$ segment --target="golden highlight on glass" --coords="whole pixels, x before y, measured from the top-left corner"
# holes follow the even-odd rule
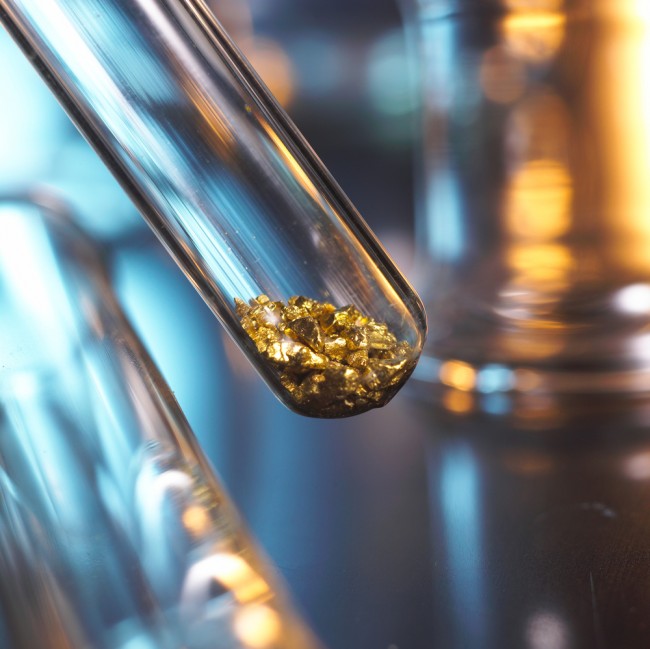
[[[472,372],[472,391],[556,393],[647,390],[650,386],[650,183],[650,92],[646,77],[650,60],[650,10],[643,0],[414,0],[411,15],[418,34],[425,116],[422,157],[424,171],[421,218],[425,302],[431,315],[431,330],[418,376],[426,383],[452,385],[450,368],[465,366]]]
[[[0,19],[36,65],[82,131],[126,189],[169,252],[273,390],[292,409],[319,417],[352,414],[366,408],[334,407],[329,399],[319,412],[315,400],[307,410],[296,398],[302,390],[287,389],[277,368],[257,348],[243,328],[235,306],[235,297],[246,302],[263,294],[285,302],[297,294],[338,307],[353,305],[374,322],[383,323],[409,350],[408,365],[417,362],[427,326],[421,302],[378,243],[352,205],[218,23],[203,0],[0,0]],[[382,393],[386,398],[396,391],[408,372]],[[337,382],[337,372],[321,375]],[[326,388],[331,395],[339,389],[334,384]]]

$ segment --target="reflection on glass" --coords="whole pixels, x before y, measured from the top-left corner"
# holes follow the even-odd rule
[[[440,510],[444,523],[445,553],[453,578],[448,585],[449,592],[448,601],[452,611],[466,611],[467,615],[464,621],[452,616],[451,623],[453,642],[458,646],[480,646],[486,629],[486,602],[482,581],[483,545],[479,514],[479,495],[482,487],[476,461],[471,450],[461,443],[450,446],[439,464],[433,459],[434,466],[430,467],[431,493],[440,497]]]
[[[0,28],[0,87],[5,89],[4,98],[0,106],[0,140],[4,154],[0,160],[0,191],[5,192],[32,185],[46,186],[65,196],[66,200],[75,207],[83,222],[84,228],[101,239],[121,237],[145,226],[133,207],[106,168],[89,146],[71,126],[65,114],[42,80],[6,32]]]
[[[419,356],[426,329],[425,317],[419,300],[316,156],[201,0],[145,1],[0,0],[0,20],[6,25],[118,179],[198,291],[279,398],[296,411],[313,416],[348,416],[385,404],[408,378]],[[341,309],[351,305],[378,323],[385,323],[392,336],[408,345],[407,362],[399,371],[387,362],[379,371],[366,371],[366,363],[324,356],[320,345],[305,339],[277,320],[261,340],[249,335],[237,307],[238,301],[250,302],[261,296],[286,303],[293,296],[303,296]],[[283,54],[267,44],[264,58],[287,98],[291,91],[290,73],[276,64]],[[303,394],[332,397],[338,407],[326,409],[313,406]],[[292,390],[285,374],[298,370],[309,391]],[[376,394],[377,398],[354,400],[357,385]],[[370,341],[368,354],[385,359]]]
[[[428,408],[424,414],[430,426],[429,455],[429,490],[431,513],[431,556],[433,568],[433,646],[457,649],[476,647],[483,649],[566,649],[578,647],[643,647],[649,642],[650,632],[645,622],[650,611],[648,551],[650,487],[650,402],[646,395],[599,398],[568,397],[561,403],[551,400],[520,404],[511,412],[489,413],[476,398],[472,412],[459,412],[453,407]]]
[[[534,64],[541,64],[549,62],[562,44],[565,34],[566,15],[564,11],[564,0],[506,0],[505,5],[509,10],[499,22],[499,30],[505,46],[517,57],[522,60]]]
[[[511,373],[497,389],[554,393],[646,390],[650,382],[649,308],[644,296],[650,284],[650,92],[646,77],[650,51],[650,14],[644,1],[594,2],[583,10],[582,3],[557,0],[502,0],[489,10],[483,2],[463,1],[463,12],[453,12],[453,2],[414,0],[414,16],[420,47],[424,108],[422,207],[423,276],[432,328],[425,353],[437,366],[421,364],[419,374],[424,383],[439,382],[449,386],[448,363],[464,363],[476,369],[475,390],[493,392],[495,383],[481,381],[483,370],[497,365]]]
[[[440,379],[442,383],[461,391],[468,391],[473,389],[476,384],[476,372],[469,364],[456,361],[447,361],[441,366],[439,372]]]
[[[294,616],[280,588],[244,532],[235,511],[212,474],[172,396],[119,311],[96,251],[63,215],[46,206],[15,200],[0,202],[0,350],[0,597],[0,634],[6,635],[6,649],[24,649],[47,645],[65,648],[162,649],[317,647],[317,643]]]

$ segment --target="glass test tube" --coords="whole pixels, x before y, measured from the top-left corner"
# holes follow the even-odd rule
[[[410,375],[420,353],[427,325],[421,303],[320,161],[241,56],[202,0],[0,0],[0,17],[134,201],[170,253],[276,394],[292,409],[311,416],[334,417],[352,415],[386,403]]]
[[[242,527],[236,512],[213,475],[171,393],[137,340],[117,305],[95,249],[60,212],[22,200],[0,201],[0,424],[0,645],[5,649],[29,649],[40,646],[105,649],[315,649],[320,646],[295,615]]]

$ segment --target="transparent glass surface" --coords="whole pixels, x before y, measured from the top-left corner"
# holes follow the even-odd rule
[[[423,93],[423,116],[420,233],[425,302],[433,319],[420,379],[463,390],[573,392],[645,390],[650,386],[650,184],[650,109],[647,74],[650,46],[650,14],[644,1],[541,0],[537,2],[423,0],[410,3]]]
[[[116,1],[94,0],[0,0],[0,18],[41,71],[84,134],[98,150],[197,289],[282,399],[292,408],[313,416],[346,416],[383,404],[398,390],[413,369],[423,342],[426,323],[420,302],[326,170],[249,67],[201,0]],[[402,347],[390,358],[384,346],[365,341],[366,356],[392,362],[378,363],[328,352],[322,344],[359,352],[351,337],[321,326],[322,340],[280,328],[270,343],[251,333],[260,322],[242,326],[245,307],[237,308],[236,299],[247,305],[262,294],[286,306],[291,297],[300,296],[341,309],[352,304],[366,322],[381,324]],[[304,370],[298,381],[286,377],[297,368]],[[300,314],[323,324],[312,312]],[[277,325],[270,311],[266,320]],[[308,376],[310,387],[299,386]],[[268,343],[279,345],[269,352]]]
[[[0,560],[0,639],[5,649],[31,649],[44,646],[74,649],[248,648],[315,647],[319,645],[295,617],[282,590],[242,528],[237,515],[206,462],[180,410],[118,308],[96,251],[66,217],[47,206],[16,200],[0,202]]]

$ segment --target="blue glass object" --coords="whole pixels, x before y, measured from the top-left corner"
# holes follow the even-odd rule
[[[230,502],[213,475],[173,397],[117,307],[99,253],[55,205],[15,200],[0,202],[0,558],[0,633],[3,649],[29,649],[44,645],[78,649],[246,648],[250,649],[316,647],[318,643],[295,617],[281,589],[246,534]]]

